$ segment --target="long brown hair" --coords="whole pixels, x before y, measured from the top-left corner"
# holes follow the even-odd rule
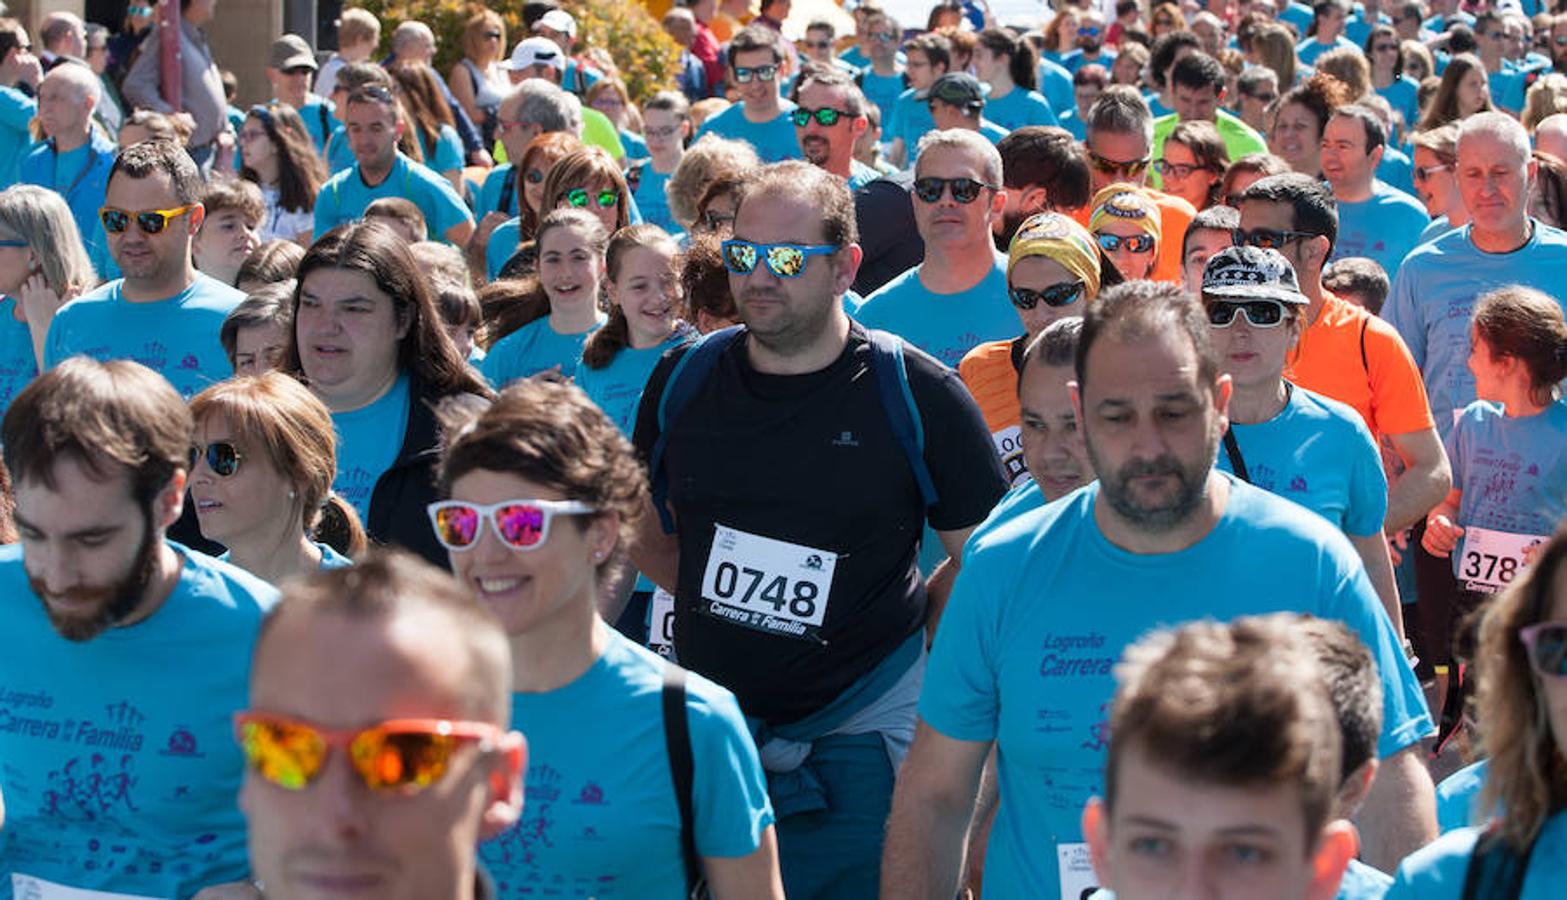
[[[1470,72],[1477,71],[1486,78],[1485,66],[1473,53],[1461,53],[1454,55],[1442,75],[1436,94],[1426,108],[1417,129],[1423,131],[1465,118],[1459,111],[1458,89],[1463,80]],[[1487,93],[1485,103],[1476,112],[1494,110],[1495,106]]]
[[[390,66],[389,72],[401,89],[399,93],[405,115],[417,137],[426,160],[432,160],[440,139],[442,126],[455,127],[455,118],[441,93],[437,74],[429,65],[421,62],[401,62]]]
[[[527,145],[521,158],[515,162],[517,174],[515,191],[521,238],[523,242],[533,239],[542,216],[528,206],[525,196],[525,185],[527,173],[538,157],[547,154],[554,156],[558,161],[581,149],[583,145],[576,136],[566,132],[550,132],[537,136]],[[547,169],[544,173],[547,179],[549,173]]]
[[[619,302],[611,303],[607,322],[590,336],[584,345],[582,361],[588,368],[597,370],[607,367],[619,352],[629,346],[631,338],[628,319]],[[619,230],[611,238],[605,250],[607,279],[611,281],[618,280],[625,256],[631,249],[642,247],[666,247],[673,251],[678,251],[674,241],[660,226],[649,224],[636,224]],[[671,252],[672,259],[678,252]]]
[[[624,228],[629,222],[629,190],[618,163],[602,148],[589,145],[561,159],[553,166],[545,179],[542,204],[545,215],[554,210],[570,191],[597,183],[608,183],[618,194],[616,229]]]
[[[278,156],[278,179],[279,205],[286,211],[312,211],[320,189],[328,177],[325,166],[298,112],[289,104],[273,101],[252,106],[246,118],[255,118],[263,127]],[[259,184],[261,178],[247,165],[241,172],[243,178]]]

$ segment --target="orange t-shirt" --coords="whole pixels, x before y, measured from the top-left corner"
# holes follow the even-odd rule
[[[1018,372],[1016,366],[1021,357],[1022,342],[1020,338],[983,343],[970,350],[960,362],[958,369],[961,378],[979,406],[1011,485],[1016,486],[1028,477],[1021,449],[1020,434],[1021,411],[1018,396]]]
[[[1377,440],[1386,435],[1398,435],[1432,428],[1434,424],[1421,374],[1403,340],[1389,324],[1360,307],[1343,300],[1324,289],[1325,303],[1315,322],[1305,330],[1285,369],[1285,377],[1298,385],[1356,408]]]
[[[1149,188],[1144,188],[1161,212],[1161,232],[1155,264],[1150,276],[1152,280],[1177,284],[1183,284],[1181,248],[1186,230],[1196,213],[1195,208],[1184,199]],[[1070,212],[1071,217],[1087,229],[1094,208],[1090,205]]]

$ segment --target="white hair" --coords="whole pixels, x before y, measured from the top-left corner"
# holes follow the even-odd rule
[[[66,81],[76,88],[78,98],[84,101],[90,99],[95,106],[101,98],[101,86],[98,77],[86,66],[75,62],[67,61],[50,70],[44,77],[44,81]]]
[[[1503,143],[1512,145],[1521,164],[1526,164],[1530,158],[1531,150],[1528,132],[1520,122],[1509,115],[1498,111],[1488,111],[1473,114],[1462,121],[1457,144],[1457,152],[1460,160],[1463,156],[1462,149],[1465,143],[1471,136],[1481,134],[1488,135]]]
[[[435,37],[433,32],[428,25],[419,21],[405,21],[397,26],[392,35],[391,44],[394,53],[404,47],[417,38],[427,39],[434,45]]]

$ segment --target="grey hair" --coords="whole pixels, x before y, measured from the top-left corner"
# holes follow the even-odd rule
[[[1460,155],[1464,141],[1472,135],[1487,134],[1513,146],[1521,163],[1526,164],[1532,155],[1528,133],[1520,122],[1509,115],[1498,111],[1488,111],[1474,114],[1464,119],[1460,127],[1457,148]]]
[[[575,136],[580,134],[582,123],[581,102],[573,95],[547,80],[534,78],[517,85],[501,104],[504,109],[515,110],[515,120],[525,124],[537,124],[545,133],[556,132],[566,132]]]
[[[77,225],[69,207],[61,196],[53,191],[34,185],[15,185],[0,192],[0,237],[27,241],[50,289],[63,298],[70,292],[86,290],[96,285],[99,280],[80,237]]]
[[[45,74],[43,81],[56,80],[67,81],[75,87],[78,99],[84,101],[90,98],[95,105],[101,100],[101,92],[100,81],[90,68],[83,64],[68,60],[58,65]]]
[[[917,153],[922,161],[927,151],[933,149],[952,149],[977,155],[981,159],[986,183],[1000,186],[1003,182],[1003,163],[999,152],[990,140],[976,131],[965,129],[946,129],[927,132],[918,142]],[[916,163],[916,173],[920,164]]]

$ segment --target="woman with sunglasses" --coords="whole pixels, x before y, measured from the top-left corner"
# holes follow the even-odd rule
[[[1405,130],[1412,129],[1419,120],[1418,84],[1404,73],[1404,60],[1398,36],[1392,25],[1378,24],[1372,28],[1363,48],[1365,57],[1370,64],[1373,89],[1388,101],[1394,111],[1402,117]]]
[[[598,147],[586,147],[563,158],[552,167],[544,182],[540,209],[542,215],[548,211],[568,208],[585,210],[599,219],[607,233],[611,234],[629,224],[629,191],[618,164],[608,152]]]
[[[1457,900],[1462,897],[1501,897],[1542,900],[1560,895],[1562,870],[1567,863],[1567,686],[1567,531],[1559,531],[1537,551],[1533,564],[1487,606],[1480,620],[1474,669],[1478,677],[1476,715],[1480,751],[1488,760],[1477,809],[1499,811],[1480,825],[1451,832],[1404,859],[1384,900]]]
[[[531,272],[534,267],[533,243],[540,218],[548,210],[542,208],[544,180],[557,162],[583,148],[581,141],[573,135],[563,132],[552,132],[532,139],[515,166],[520,175],[516,180],[518,216],[494,228],[485,247],[486,280],[491,281],[501,277],[501,270],[518,254],[526,251],[529,256],[523,267],[524,272]]]
[[[1183,198],[1199,211],[1219,204],[1221,180],[1230,162],[1227,148],[1213,124],[1202,119],[1178,123],[1167,138],[1163,148],[1163,157],[1153,164],[1163,181],[1163,192]]]
[[[488,350],[480,370],[497,390],[518,379],[553,370],[568,378],[575,374],[586,340],[607,321],[598,306],[605,269],[605,250],[609,237],[600,220],[582,209],[560,209],[546,215],[537,235],[538,271],[535,287],[521,303],[521,310],[506,315],[515,330],[498,336]]]
[[[490,9],[482,9],[465,22],[462,37],[463,56],[448,73],[446,80],[453,96],[472,122],[479,124],[485,148],[493,147],[497,137],[499,105],[512,88],[507,71],[502,68],[501,61],[507,51],[506,26],[500,14]]]
[[[434,451],[440,438],[434,411],[437,404],[477,402],[491,395],[487,386],[459,354],[444,329],[426,277],[414,261],[404,241],[387,226],[371,222],[339,226],[312,245],[299,268],[299,282],[293,298],[293,332],[284,371],[302,378],[331,412],[339,440],[333,490],[353,505],[374,541],[402,546],[442,566],[446,556],[421,522],[419,510],[433,498]]]
[[[1149,279],[1156,261],[1162,226],[1159,209],[1144,190],[1127,183],[1116,183],[1108,186],[1099,191],[1090,203],[1091,213],[1088,227],[1101,251],[1124,280]]]
[[[50,324],[61,305],[97,285],[98,279],[69,206],[57,192],[35,185],[15,185],[0,192],[0,415],[14,398],[40,371]]]
[[[190,401],[197,437],[190,479],[190,496],[204,538],[229,548],[223,558],[273,584],[317,570],[344,567],[366,547],[358,516],[347,502],[331,493],[332,474],[336,471],[336,440],[331,413],[319,399],[295,379],[271,370],[254,377],[239,377],[210,386]],[[318,531],[351,534],[350,543],[337,549],[318,540]]]
[[[513,717],[529,740],[528,806],[516,827],[481,846],[481,857],[503,896],[517,896],[526,884],[553,884],[586,892],[612,884],[618,896],[681,899],[690,891],[689,873],[706,877],[716,898],[783,897],[769,800],[757,752],[733,695],[699,676],[686,674],[684,710],[694,759],[690,842],[684,845],[662,707],[666,662],[608,628],[597,612],[632,524],[648,502],[645,475],[626,439],[578,388],[547,379],[530,379],[510,387],[472,423],[461,426],[441,457],[440,486],[448,501],[431,504],[428,516],[459,581],[495,613],[510,635],[514,670]]]
[[[1294,501],[1324,517],[1342,531],[1356,549],[1397,633],[1403,637],[1402,615],[1387,546],[1382,530],[1387,504],[1387,484],[1378,447],[1355,409],[1289,383],[1283,376],[1286,362],[1306,326],[1305,316],[1309,301],[1300,290],[1292,264],[1276,250],[1253,247],[1228,247],[1210,257],[1204,270],[1201,298],[1210,320],[1212,341],[1223,372],[1230,376],[1233,387],[1228,413],[1231,425],[1217,459],[1218,468],[1254,485]]]
[[[1456,151],[1459,128],[1458,123],[1450,123],[1438,128],[1412,133],[1411,138],[1413,149],[1413,181],[1416,194],[1423,203],[1432,220],[1416,243],[1423,244],[1469,222],[1469,213],[1458,187],[1456,173]]]
[[[1417,570],[1422,627],[1440,666],[1450,659],[1456,623],[1487,594],[1503,588],[1530,559],[1529,545],[1542,542],[1567,518],[1567,409],[1558,386],[1567,375],[1567,325],[1557,301],[1535,290],[1516,286],[1495,290],[1481,297],[1474,312],[1469,368],[1475,378],[1477,400],[1459,413],[1446,443],[1454,485],[1447,498],[1429,513],[1422,544],[1433,557],[1452,557],[1451,571]]]
[[[260,186],[266,212],[256,233],[260,240],[284,239],[307,245],[312,241],[314,201],[327,176],[325,167],[300,116],[285,103],[252,106],[239,131],[241,177]]]

